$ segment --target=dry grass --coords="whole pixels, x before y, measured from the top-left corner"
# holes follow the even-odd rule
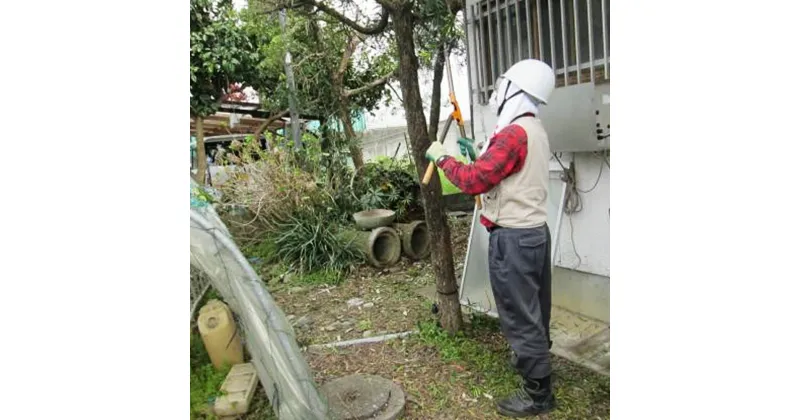
[[[234,142],[231,146],[231,151],[218,159],[224,164],[228,162],[236,164],[236,169],[231,169],[227,175],[231,178],[217,186],[224,197],[224,208],[228,210],[221,212],[221,216],[241,245],[245,245],[260,238],[255,237],[278,220],[284,220],[298,209],[314,202],[321,193],[317,187],[314,177],[309,173],[296,169],[290,154],[278,148],[272,151],[266,151],[258,147],[256,142]]]

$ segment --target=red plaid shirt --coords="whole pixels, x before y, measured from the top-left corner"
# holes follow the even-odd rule
[[[484,194],[492,189],[507,177],[521,170],[527,156],[527,134],[521,126],[515,124],[511,124],[492,137],[486,152],[479,156],[473,164],[464,164],[449,156],[442,159],[438,162],[439,166],[444,172],[447,178],[465,194],[474,195]],[[489,229],[495,225],[481,215],[481,223]]]

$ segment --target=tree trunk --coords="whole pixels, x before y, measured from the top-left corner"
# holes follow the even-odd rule
[[[348,95],[344,86],[344,76],[353,53],[361,41],[360,37],[354,34],[350,34],[348,42],[337,69],[333,75],[333,87],[339,99],[338,104],[338,115],[343,127],[346,138],[351,142],[349,149],[354,166],[357,171],[364,166],[363,155],[354,130],[350,113],[349,100]]]
[[[361,169],[364,165],[363,154],[360,146],[360,142],[355,132],[349,110],[346,106],[346,100],[343,100],[343,104],[340,108],[339,112],[339,116],[342,123],[345,135],[351,143],[349,147],[352,160],[356,170]]]
[[[197,172],[194,176],[197,183],[201,185],[206,185],[206,175],[207,169],[206,154],[204,142],[204,137],[203,118],[199,116],[195,117],[197,158]]]
[[[434,176],[428,186],[421,186],[425,216],[431,237],[432,263],[436,281],[441,323],[444,329],[451,333],[459,331],[463,325],[457,285],[455,278],[449,227],[441,194],[441,184],[438,176]],[[419,87],[418,70],[418,60],[416,56],[411,8],[408,3],[391,11],[399,59],[398,77],[404,99],[403,103],[416,167],[421,180],[429,163],[424,154],[430,143]]]
[[[254,141],[260,142],[260,138],[264,131],[268,129],[271,124],[288,114],[289,114],[290,110],[288,109],[276,114],[272,115],[260,125],[257,129],[254,134]],[[269,145],[267,142],[267,149],[269,149]]]
[[[439,121],[441,114],[441,95],[442,91],[441,87],[441,83],[443,79],[445,54],[444,49],[444,43],[437,50],[436,58],[434,63],[433,74],[433,85],[431,97],[431,107],[429,121],[429,137],[431,142],[437,141]]]

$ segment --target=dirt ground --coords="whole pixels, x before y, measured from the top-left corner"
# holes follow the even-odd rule
[[[333,342],[414,329],[417,320],[430,310],[430,305],[415,294],[415,290],[429,283],[430,279],[425,274],[425,264],[404,262],[402,264],[383,271],[367,268],[360,269],[339,285],[297,286],[289,283],[271,291],[277,302],[294,326],[298,342],[301,346]]]
[[[507,352],[498,352],[501,357],[489,357],[488,366],[477,367],[476,360],[445,361],[437,347],[422,343],[419,339],[410,338],[405,340],[396,340],[383,343],[337,349],[314,350],[309,352],[307,358],[319,384],[348,374],[363,373],[379,375],[393,380],[402,386],[407,398],[404,419],[432,420],[445,419],[503,419],[494,410],[494,401],[513,389],[517,384],[514,374],[505,363]],[[549,415],[549,419],[589,420],[609,418],[609,392],[607,379],[556,357],[554,363],[556,392],[559,408]],[[498,350],[505,345],[502,341],[495,346]]]
[[[419,296],[417,290],[435,283],[428,260],[413,262],[404,258],[392,268],[380,270],[368,266],[360,267],[339,285],[307,285],[289,280],[281,283],[271,282],[268,286],[276,301],[294,326],[298,341],[301,346],[339,341],[397,332],[415,330],[417,322],[430,313],[432,303]],[[456,272],[460,273],[468,239],[470,217],[451,218],[452,236],[456,265]]]
[[[307,357],[319,385],[330,379],[353,373],[368,373],[390,378],[402,385],[408,396],[405,419],[499,419],[494,410],[494,401],[518,386],[518,378],[507,364],[508,348],[495,321],[475,318],[465,334],[451,338],[437,329],[431,309],[432,303],[418,294],[417,289],[434,284],[429,262],[411,262],[404,259],[396,266],[382,271],[363,266],[338,285],[310,285],[289,279],[281,283],[270,282],[268,288],[293,325],[301,347],[370,336],[416,330],[421,332],[401,340],[344,348],[307,350]],[[548,416],[552,419],[569,419],[580,420],[609,418],[609,379],[562,359],[554,358],[555,382],[559,409]],[[466,251],[471,217],[451,218],[451,225],[456,273],[460,272]]]

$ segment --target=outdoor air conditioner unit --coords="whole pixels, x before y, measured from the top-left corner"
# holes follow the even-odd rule
[[[610,149],[610,82],[597,85],[593,83],[584,83],[557,88],[553,91],[547,105],[540,108],[540,116],[545,129],[548,134],[551,152],[586,152]]]

